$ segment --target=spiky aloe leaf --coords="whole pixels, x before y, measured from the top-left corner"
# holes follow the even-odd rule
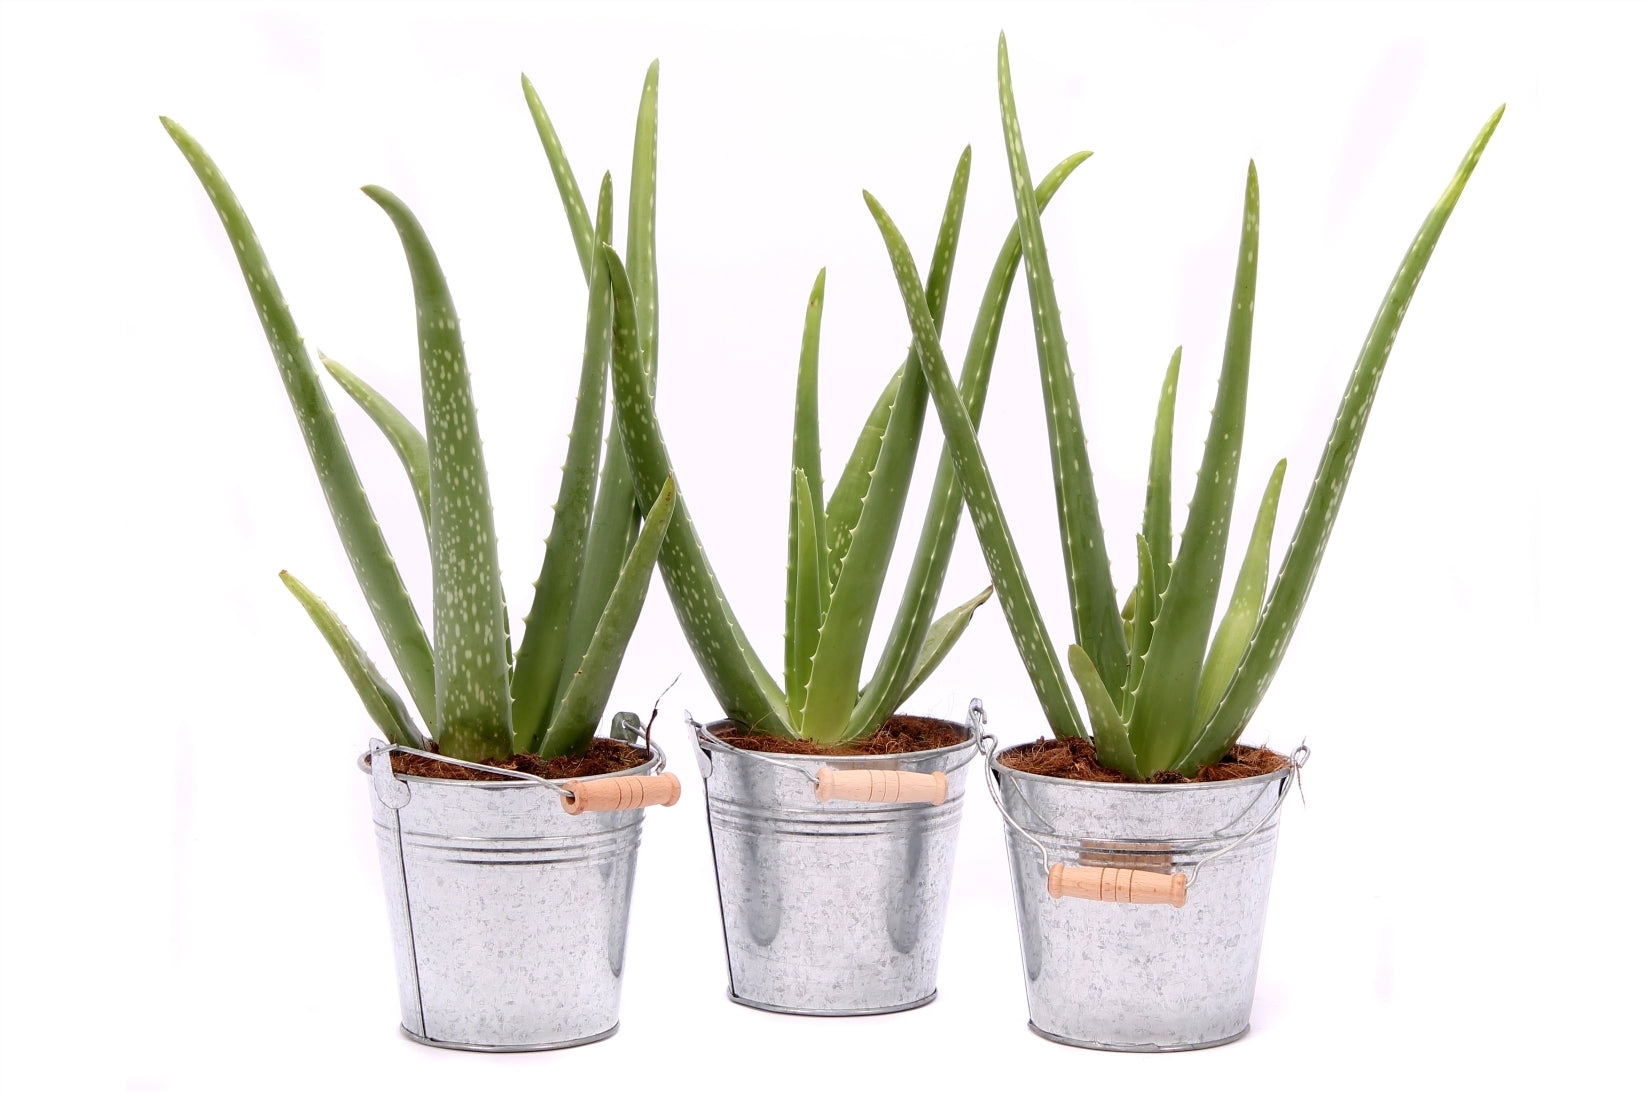
[[[1287,648],[1318,571],[1362,437],[1379,381],[1409,304],[1441,234],[1505,110],[1500,106],[1481,130],[1408,249],[1379,308],[1353,370],[1292,539],[1252,639],[1219,705],[1183,756],[1183,767],[1191,770],[1217,760],[1232,746],[1261,700]]]
[[[682,493],[657,560],[683,631],[711,689],[729,718],[747,727],[793,738],[787,719],[786,700],[773,678],[759,661],[726,600],[705,554]],[[611,272],[614,307],[612,383],[615,414],[637,489],[642,495],[659,489],[673,469],[645,382],[640,354],[634,300],[620,259],[609,246],[601,250]]]
[[[827,611],[829,596],[826,586],[826,562],[822,552],[820,515],[804,468],[795,467],[793,493],[796,522],[794,536],[794,571],[791,579],[790,632],[793,639],[792,664],[786,668],[787,702],[790,727],[801,729],[813,661],[822,624]]]
[[[580,190],[559,138],[539,97],[528,77],[521,75],[522,88],[559,192],[578,255],[579,264],[586,278],[595,254],[596,237]]]
[[[1144,774],[1173,769],[1197,731],[1191,719],[1222,577],[1243,436],[1260,229],[1260,198],[1254,162],[1248,166],[1241,235],[1223,363],[1202,460],[1181,543],[1167,581],[1159,582],[1159,606],[1144,672],[1138,686],[1129,729]]]
[[[435,708],[433,658],[429,642],[369,503],[329,401],[249,219],[215,163],[183,128],[166,117],[160,120],[200,180],[227,233],[262,325],[346,554],[395,663],[419,712],[432,724]]]
[[[436,738],[443,754],[469,761],[511,757],[513,751],[506,624],[489,487],[455,305],[434,251],[416,218],[396,196],[373,185],[363,191],[387,213],[401,238],[411,276],[416,304],[426,434],[430,457],[431,548],[434,591]]]
[[[1033,317],[1050,446],[1066,578],[1077,641],[1092,657],[1110,694],[1117,694],[1126,674],[1126,647],[1100,517],[1086,440],[1036,201],[1014,100],[1004,33],[998,44],[998,78],[1001,113]]]
[[[952,553],[963,497],[945,442],[908,580],[876,669],[852,713],[846,736],[849,740],[875,731],[919,684],[910,677],[930,670],[922,660],[933,616]],[[973,426],[979,427],[1006,305],[1021,257],[1021,238],[1014,224],[1003,242],[987,282],[971,334],[958,387]],[[1063,183],[1090,154],[1082,152],[1069,157],[1052,169],[1036,188],[1036,200],[1042,211]]]
[[[529,751],[549,722],[553,700],[566,692],[560,686],[584,654],[579,650],[568,653],[568,640],[594,505],[597,469],[606,401],[606,376],[610,353],[612,311],[609,276],[601,263],[592,272],[586,316],[583,362],[572,425],[554,515],[512,681],[515,752]],[[608,174],[601,188],[600,218],[609,230],[611,188]]]
[[[1095,748],[1102,763],[1116,769],[1132,780],[1141,779],[1138,764],[1122,717],[1089,656],[1078,644],[1072,644],[1067,651],[1068,665],[1086,703],[1091,722]]]
[[[403,701],[383,677],[365,651],[327,604],[288,572],[280,571],[280,578],[289,591],[297,598],[323,636],[354,686],[373,721],[393,743],[417,749],[428,749],[429,743],[412,718]]]
[[[643,604],[660,548],[676,504],[676,488],[672,477],[667,478],[648,513],[632,551],[627,558],[589,646],[536,751],[544,758],[584,753],[597,728]]]
[[[895,703],[899,706],[919,688],[952,649],[969,624],[975,611],[994,593],[990,586],[975,596],[946,613],[932,624],[927,632],[915,662],[913,674]]]
[[[1282,458],[1275,467],[1260,504],[1246,553],[1228,606],[1211,644],[1200,679],[1192,727],[1202,728],[1224,693],[1257,625],[1266,591],[1271,540],[1286,464]]]
[[[1172,556],[1171,495],[1174,409],[1182,351],[1179,345],[1172,354],[1159,397],[1152,443],[1142,531],[1150,546],[1152,570],[1157,582],[1164,582],[1169,575]],[[1158,605],[1148,605],[1146,614],[1151,620],[1157,613]]]
[[[1134,608],[1140,606],[1153,606],[1158,604],[1158,583],[1153,562],[1155,555],[1146,536],[1138,535],[1137,540],[1138,581],[1133,593],[1133,601],[1127,604],[1134,610],[1130,633],[1131,645],[1129,661],[1120,707],[1122,718],[1128,726],[1134,713],[1137,689],[1143,676],[1153,635],[1155,618],[1153,612]]]
[[[634,292],[639,336],[649,392],[655,393],[658,346],[658,286],[656,268],[655,231],[657,162],[657,110],[659,62],[654,59],[647,70],[636,120],[631,167],[625,266]]]
[[[863,194],[884,238],[915,340],[918,359],[927,378],[962,489],[1012,635],[1053,732],[1060,737],[1086,736],[1066,680],[1053,656],[1042,617],[1027,581],[966,406],[949,371],[934,323],[920,291],[917,273],[907,245],[891,218],[871,194]]]
[[[853,534],[859,522],[869,486],[871,472],[878,466],[890,415],[913,358],[909,352],[873,406],[827,506],[830,588],[836,583]],[[925,297],[940,334],[944,323],[972,157],[970,146],[965,147],[955,167],[925,286]]]
[[[430,527],[427,444],[418,428],[378,391],[336,361],[321,353],[317,353],[321,363],[344,390],[380,429],[401,461],[416,498],[426,534]]]

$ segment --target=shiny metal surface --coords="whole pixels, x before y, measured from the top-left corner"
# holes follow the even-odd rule
[[[1210,1047],[1240,1038],[1248,1029],[1277,840],[1278,805],[1296,771],[1289,767],[1261,776],[1214,783],[1165,785],[1105,784],[1036,776],[990,761],[989,771],[999,783],[1019,929],[1031,1030],[1056,1042],[1104,1050],[1165,1051]],[[1165,873],[1198,871],[1183,908],[1050,898],[1039,848],[1010,825],[1011,820],[1032,834],[1054,863],[1139,869]]]
[[[730,725],[692,726],[705,782],[708,816],[720,897],[732,1000],[755,1008],[808,1015],[857,1015],[901,1011],[925,1004],[935,995],[937,966],[964,790],[964,770],[976,748],[981,707],[973,702],[973,719],[963,742],[943,749],[894,755],[853,757],[768,754],[733,748],[714,737]],[[815,772],[824,765],[837,769],[891,769],[947,775],[948,793],[943,803],[864,803],[816,799]]]
[[[465,1050],[521,1052],[571,1046],[607,1037],[616,1030],[628,916],[643,810],[567,815],[556,783],[439,780],[392,774],[387,753],[376,740],[360,764],[372,772],[372,808],[399,984],[403,1031],[417,1042]],[[666,762],[655,745],[652,759],[624,774],[655,774]]]

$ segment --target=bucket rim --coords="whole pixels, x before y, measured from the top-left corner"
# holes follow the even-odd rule
[[[770,751],[753,751],[726,743],[715,736],[715,729],[735,726],[732,720],[725,718],[702,725],[703,734],[694,732],[699,749],[762,759],[771,759],[791,763],[808,763],[822,765],[838,762],[887,759],[899,762],[920,761],[978,747],[979,738],[974,728],[967,724],[938,717],[926,717],[954,727],[965,736],[961,741],[947,746],[918,751],[879,754],[847,755],[806,754]]]
[[[1050,783],[1059,786],[1098,790],[1115,794],[1134,793],[1148,795],[1214,791],[1252,787],[1290,776],[1296,767],[1289,763],[1268,773],[1217,781],[1156,784],[1126,781],[1092,781],[1030,773],[1004,764],[1001,757],[1006,751],[1030,744],[1024,742],[1003,749],[985,760],[994,772],[1002,776],[1009,775],[1015,779]]]
[[[611,777],[641,775],[650,772],[660,773],[666,769],[667,759],[663,749],[653,741],[648,745],[652,756],[640,764],[623,770],[577,778],[545,779],[532,778],[487,780],[470,780],[430,777],[412,774],[395,773],[395,780],[441,786],[457,786],[485,790],[508,790],[525,788],[562,787],[567,781],[578,780],[586,781]],[[371,751],[367,750],[357,757],[357,767],[369,776],[371,772]],[[609,739],[609,736],[595,736]]]

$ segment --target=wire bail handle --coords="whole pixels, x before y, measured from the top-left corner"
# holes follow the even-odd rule
[[[568,814],[576,815],[586,811],[628,810],[650,806],[671,806],[678,801],[681,784],[674,774],[666,772],[666,756],[655,744],[650,747],[658,762],[657,771],[644,776],[626,775],[576,779],[549,779],[531,773],[462,760],[419,749],[372,739],[369,744],[374,790],[385,806],[396,809],[403,807],[411,800],[409,783],[394,776],[390,756],[396,752],[435,760],[475,771],[496,774],[523,783],[535,783],[559,795]]]
[[[983,735],[979,741],[986,744],[984,776],[990,795],[1007,824],[1035,847],[1039,853],[1049,892],[1053,898],[1072,897],[1114,902],[1143,903],[1167,903],[1177,908],[1185,905],[1188,888],[1194,884],[1205,865],[1231,851],[1262,830],[1280,810],[1293,785],[1300,786],[1301,771],[1312,753],[1305,743],[1298,746],[1288,758],[1286,767],[1290,772],[1281,779],[1280,792],[1274,804],[1258,823],[1230,842],[1199,860],[1188,874],[1180,872],[1170,874],[1133,869],[1052,864],[1050,854],[1043,842],[1019,823],[1005,807],[1001,794],[999,776],[994,770],[998,743],[993,735]]]

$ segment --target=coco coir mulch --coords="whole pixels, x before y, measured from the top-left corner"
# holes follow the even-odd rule
[[[1013,769],[1038,775],[1096,782],[1128,783],[1129,779],[1117,771],[1101,764],[1091,743],[1083,739],[1043,739],[1015,747],[998,755],[1001,763]],[[1287,757],[1267,749],[1236,744],[1220,762],[1202,768],[1197,776],[1189,777],[1175,771],[1159,773],[1147,783],[1164,784],[1213,782],[1256,776],[1274,772],[1289,763]]]
[[[836,744],[820,744],[805,740],[791,740],[767,735],[735,732],[716,735],[729,746],[753,751],[790,754],[836,756],[882,755],[938,749],[964,742],[965,734],[950,723],[930,717],[893,715],[870,737],[850,743]]]
[[[518,754],[507,760],[486,760],[484,764],[556,780],[591,777],[632,768],[646,762],[652,755],[645,748],[606,738],[594,738],[583,757],[563,756],[546,760],[534,755]],[[502,781],[510,779],[503,775],[474,770],[451,762],[396,752],[391,756],[395,773],[427,778],[487,781]]]

